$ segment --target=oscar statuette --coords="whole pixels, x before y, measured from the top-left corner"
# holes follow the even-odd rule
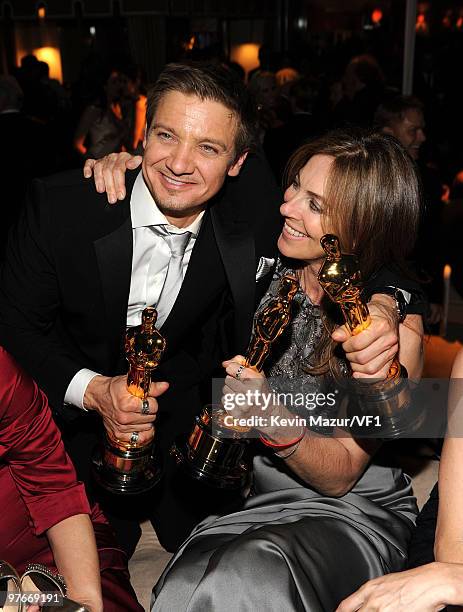
[[[416,407],[412,402],[407,369],[395,358],[384,381],[369,382],[367,378],[363,381],[352,379],[350,387],[353,391],[351,398],[355,397],[355,402],[349,402],[350,417],[354,415],[356,406],[361,415],[370,419],[359,419],[359,425],[350,427],[354,435],[391,439],[396,438],[417,430],[424,420],[424,411]],[[352,254],[341,253],[338,237],[327,233],[321,239],[321,245],[328,255],[318,274],[319,283],[331,300],[340,306],[346,325],[353,336],[370,326],[371,321],[367,305],[362,298],[362,281],[356,256]]]
[[[155,455],[155,442],[140,445],[135,442],[128,442],[119,440],[106,432],[103,440],[102,447],[97,448],[92,459],[95,478],[102,487],[112,493],[130,495],[139,494],[149,490],[157,484],[161,475],[160,459]],[[156,308],[148,307],[143,310],[141,326],[131,328],[127,331],[125,341],[125,352],[129,367],[127,378],[127,390],[133,395],[143,400],[148,396],[151,380],[151,374],[158,366],[166,347],[166,341],[155,327],[157,315]]]
[[[249,440],[241,434],[251,431],[251,427],[226,427],[223,421],[227,413],[223,407],[206,406],[196,418],[194,426],[186,442],[178,442],[171,448],[171,452],[177,463],[195,479],[216,488],[233,490],[242,488],[250,475],[251,465],[246,455]],[[245,356],[245,366],[260,372],[270,351],[272,343],[283,333],[291,318],[291,304],[298,287],[298,280],[287,273],[281,278],[277,295],[255,316],[253,334]],[[213,421],[217,431],[213,431]]]

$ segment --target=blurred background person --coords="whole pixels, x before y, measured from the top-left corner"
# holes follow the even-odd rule
[[[254,76],[262,72],[274,71],[275,57],[275,53],[269,45],[263,44],[259,46],[258,55],[258,59],[259,65],[248,73],[248,82],[250,82]]]
[[[130,122],[124,110],[127,111],[127,102],[130,96],[127,76],[120,72],[112,71],[108,78],[98,99],[91,104],[85,109],[77,127],[74,138],[74,148],[84,157],[100,157],[111,153],[123,151],[132,148],[133,142],[130,138]]]
[[[347,65],[342,78],[342,96],[333,109],[333,125],[349,125],[367,127],[371,125],[374,113],[383,94],[384,86],[384,77],[381,69],[376,59],[372,55],[364,54],[353,57]]]
[[[2,146],[0,150],[0,174],[2,189],[2,195],[0,207],[0,260],[2,257],[9,228],[18,216],[22,206],[27,187],[34,176],[39,176],[47,172],[50,153],[46,136],[46,129],[44,125],[27,117],[23,111],[23,92],[17,80],[11,76],[0,76],[0,132],[2,136]]]
[[[445,262],[442,240],[442,224],[444,187],[437,170],[433,165],[424,161],[421,155],[422,147],[426,140],[424,108],[420,100],[412,96],[405,96],[395,94],[389,96],[383,100],[376,110],[373,121],[377,129],[393,136],[399,140],[412,159],[416,162],[421,180],[424,204],[421,213],[417,242],[412,256],[423,279],[430,306],[426,318],[427,324],[432,327],[438,324],[442,316],[442,275]]]
[[[461,298],[463,298],[463,268],[461,248],[461,233],[463,226],[463,170],[460,170],[456,175],[452,183],[449,194],[449,201],[445,203],[443,209],[442,232],[443,258],[447,264],[451,265],[451,279],[452,285],[456,290]]]
[[[143,72],[140,66],[134,65],[127,66],[124,72],[127,76],[127,96],[122,105],[122,113],[127,119],[129,127],[129,137],[127,143],[128,151],[137,154],[142,154],[143,150],[143,143],[146,121],[147,100],[146,91],[144,83]]]
[[[287,98],[290,108],[290,114],[285,124],[267,130],[264,139],[263,145],[267,158],[277,180],[281,184],[286,163],[292,153],[308,139],[319,134],[319,126],[313,109],[319,93],[318,83],[314,78],[307,76],[287,83],[289,86],[287,90]]]
[[[259,138],[262,143],[268,130],[283,125],[278,115],[277,111],[278,107],[278,96],[279,92],[276,77],[274,73],[269,71],[258,71],[250,80],[248,84],[248,89],[252,96],[257,107],[259,126]]]
[[[418,162],[421,147],[426,140],[425,127],[424,110],[421,101],[412,96],[403,96],[397,95],[390,95],[387,99],[383,100],[376,110],[374,116],[373,121],[378,129],[393,136],[398,139],[413,159]]]
[[[280,89],[284,86],[295,81],[295,80],[299,79],[301,75],[299,73],[295,68],[288,66],[278,70],[275,74],[277,84]]]

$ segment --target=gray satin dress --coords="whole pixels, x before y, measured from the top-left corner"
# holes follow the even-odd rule
[[[372,462],[352,490],[341,498],[328,497],[317,492],[292,473],[283,462],[268,451],[254,458],[254,481],[251,495],[244,501],[242,509],[229,515],[208,517],[198,525],[177,552],[160,578],[153,591],[152,612],[286,612],[293,611],[330,612],[335,610],[340,601],[373,577],[402,569],[417,510],[409,478],[396,468],[381,466]],[[304,371],[304,364],[309,362],[312,348],[322,332],[318,307],[312,305],[304,293],[298,291],[291,327],[287,330],[278,356],[268,371],[273,389],[309,392],[318,381]],[[285,271],[280,264],[268,292],[259,308],[263,307],[277,290],[280,275]]]

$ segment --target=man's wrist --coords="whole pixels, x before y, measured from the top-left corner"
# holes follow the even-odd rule
[[[98,375],[89,381],[84,393],[83,400],[83,407],[87,410],[98,410],[101,404],[101,399],[108,391],[108,385],[109,377]]]
[[[385,316],[393,322],[393,324],[398,325],[403,321],[402,314],[398,311],[396,302],[393,297],[388,295],[379,293],[372,295],[370,301],[368,302],[368,306],[374,306],[378,308]]]
[[[402,290],[398,288],[387,286],[382,287],[377,287],[371,290],[367,295],[367,299],[372,302],[377,301],[387,304],[388,303],[393,303],[396,315],[399,323],[403,322],[407,314],[408,303]],[[392,301],[388,302],[388,296]]]
[[[96,372],[87,368],[83,368],[77,372],[71,380],[65,393],[64,404],[74,406],[86,411],[87,410],[84,406],[83,400],[86,388],[90,382],[95,376],[100,376],[99,372]]]

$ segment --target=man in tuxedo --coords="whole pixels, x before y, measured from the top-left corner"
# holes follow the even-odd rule
[[[176,436],[187,434],[200,407],[208,398],[212,373],[225,357],[245,350],[251,331],[253,312],[268,283],[280,225],[278,190],[264,160],[255,154],[245,169],[242,165],[253,142],[254,113],[245,88],[227,69],[173,65],[166,68],[149,95],[147,129],[142,171],[129,173],[126,197],[120,206],[109,206],[104,196],[95,192],[93,182],[81,178],[81,171],[69,172],[35,182],[24,214],[14,231],[1,278],[0,313],[0,342],[8,348],[46,391],[81,479],[90,484],[90,453],[100,435],[100,416],[107,431],[121,440],[147,443],[153,436],[153,421],[157,419],[157,438],[165,464],[165,477],[146,504],[151,506],[153,521],[163,547],[173,551],[203,515],[214,510],[215,491],[198,493],[186,480],[175,486],[178,475],[167,452]],[[140,324],[142,309],[151,304],[158,308],[158,324],[168,347],[149,394],[149,414],[142,414],[142,402],[127,393],[123,344],[126,328]],[[125,522],[118,524],[134,503],[105,499],[88,487],[89,493],[101,501],[127,550],[132,550],[137,538]],[[174,282],[164,291],[178,235],[185,243]]]
[[[35,378],[48,395],[67,448],[90,494],[101,502],[129,554],[136,544],[137,532],[126,519],[134,508],[143,506],[150,515],[162,546],[173,551],[202,517],[221,508],[226,500],[215,491],[198,490],[199,485],[181,476],[167,452],[175,438],[189,433],[195,415],[208,399],[213,374],[224,358],[245,351],[251,332],[254,309],[268,286],[280,225],[279,211],[280,195],[264,159],[248,153],[253,143],[255,117],[245,87],[223,67],[168,65],[148,96],[147,131],[141,172],[128,172],[126,194],[119,206],[109,206],[104,195],[95,192],[93,182],[83,179],[79,170],[35,182],[27,208],[14,231],[0,279],[0,341]],[[156,436],[166,468],[162,482],[143,500],[108,499],[91,487],[90,452],[102,433],[101,424],[118,439],[147,443],[152,437],[156,418]],[[127,328],[140,324],[141,311],[148,305],[155,305],[159,312],[158,326],[168,345],[149,395],[149,409],[127,392],[123,341]],[[379,324],[370,326],[369,340],[337,336],[346,350],[354,353],[359,374],[365,368],[374,376],[396,353],[397,333],[388,327],[391,317],[378,317]]]

